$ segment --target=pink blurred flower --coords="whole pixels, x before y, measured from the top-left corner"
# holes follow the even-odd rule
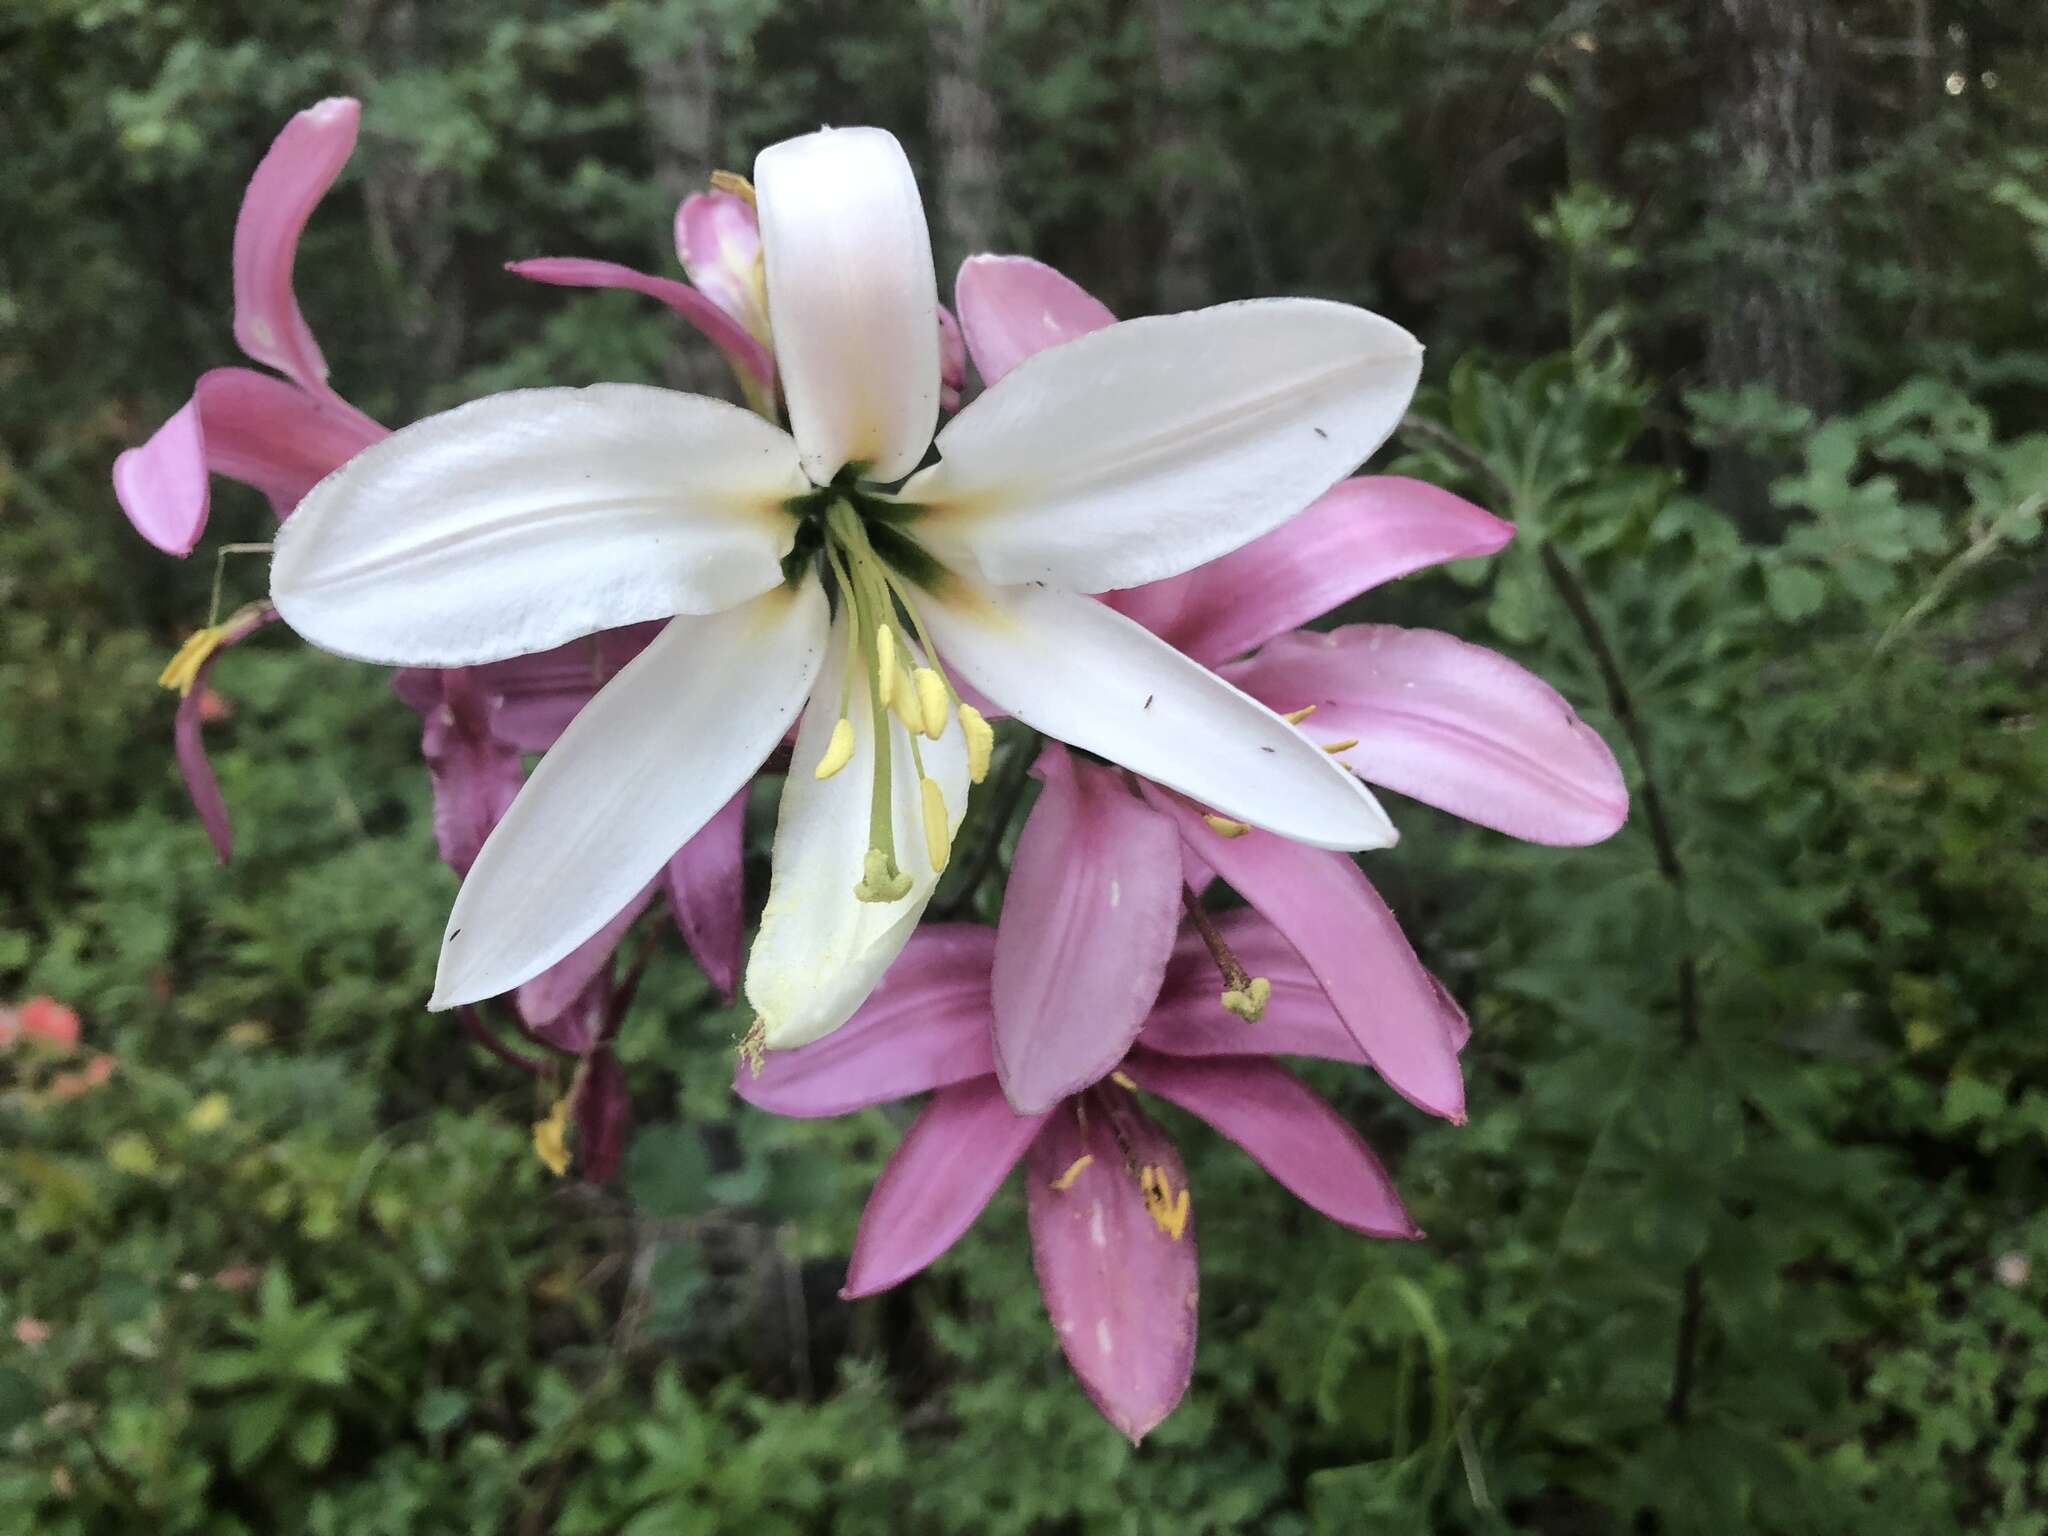
[[[91,1058],[83,1069],[57,1074],[52,1080],[47,1091],[50,1099],[59,1102],[70,1102],[104,1085],[112,1076],[116,1068],[115,1058],[103,1052]]]
[[[75,1010],[46,995],[38,995],[21,1004],[14,1012],[14,1019],[20,1034],[24,1037],[68,1050],[76,1046],[80,1037],[80,1020]]]
[[[842,1296],[859,1298],[898,1284],[928,1265],[962,1236],[1020,1160],[1025,1164],[1028,1218],[1036,1270],[1052,1323],[1072,1368],[1103,1415],[1135,1442],[1167,1415],[1188,1385],[1195,1351],[1197,1267],[1192,1199],[1178,1150],[1141,1106],[1141,1092],[1181,1107],[1229,1137],[1304,1203],[1347,1228],[1382,1238],[1419,1238],[1387,1173],[1354,1129],[1272,1055],[1365,1061],[1316,980],[1276,932],[1250,912],[1235,912],[1221,922],[1231,944],[1272,980],[1264,1021],[1253,1030],[1215,1009],[1211,961],[1192,934],[1182,934],[1155,1005],[1121,1061],[1045,1110],[1020,1117],[1002,1096],[992,1045],[989,980],[997,937],[987,927],[939,924],[916,935],[874,995],[843,1029],[816,1044],[768,1056],[757,1076],[740,1069],[735,1088],[749,1103],[803,1119],[835,1115],[920,1093],[932,1094],[876,1184],[860,1223]]]
[[[1449,560],[1495,553],[1514,529],[1450,493],[1401,476],[1347,478],[1278,530],[1187,574],[1104,595],[1104,600],[1280,714],[1313,709],[1301,726],[1361,777],[1511,835],[1554,845],[1596,842],[1616,831],[1626,814],[1627,794],[1614,756],[1549,685],[1503,657],[1445,634],[1362,623],[1318,634],[1298,627],[1388,580]],[[995,1060],[1012,1105],[1038,1112],[1114,1064],[1142,1027],[1173,944],[1185,885],[1198,892],[1219,875],[1284,932],[1324,985],[1359,1046],[1402,1095],[1431,1113],[1462,1119],[1463,1091],[1456,1058],[1464,1021],[1423,968],[1385,905],[1351,857],[1203,816],[1201,807],[1156,785],[1136,783],[1049,744],[1033,770],[1045,785],[1020,838],[994,954]],[[963,264],[955,295],[968,350],[989,385],[1038,352],[1115,322],[1107,308],[1056,270],[1025,257],[977,256]]]
[[[32,1350],[38,1349],[52,1337],[53,1331],[49,1324],[32,1316],[24,1315],[17,1320],[12,1330],[14,1339],[24,1347]]]

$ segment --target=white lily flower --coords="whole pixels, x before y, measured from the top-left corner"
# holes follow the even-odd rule
[[[753,773],[801,716],[774,843],[772,888],[744,983],[764,1046],[795,1047],[844,1023],[903,945],[925,908],[990,745],[989,727],[959,693],[963,683],[1026,723],[1237,819],[1310,844],[1347,850],[1390,845],[1394,830],[1361,782],[1273,712],[1085,594],[1161,579],[1229,552],[1290,518],[1374,451],[1397,424],[1419,376],[1421,347],[1400,327],[1354,307],[1316,300],[1260,300],[1116,325],[1027,360],[946,425],[928,468],[940,391],[935,275],[916,180],[894,137],[866,128],[822,131],[763,151],[755,168],[771,326],[791,431],[719,401],[637,385],[512,391],[438,415],[374,444],[314,488],[279,532],[271,580],[275,607],[309,642],[352,657],[405,666],[463,666],[540,650],[608,627],[666,617],[670,626],[574,720],[483,848],[451,912],[432,1007],[448,1007],[505,992],[554,963],[611,918]]]

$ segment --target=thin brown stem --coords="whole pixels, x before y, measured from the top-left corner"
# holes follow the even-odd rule
[[[546,1064],[510,1049],[492,1033],[477,1014],[473,1007],[465,1005],[455,1010],[462,1027],[472,1040],[501,1061],[531,1076],[540,1076],[546,1069]]]

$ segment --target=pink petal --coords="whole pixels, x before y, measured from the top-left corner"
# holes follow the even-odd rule
[[[1152,585],[1104,595],[1107,601],[1196,659],[1212,665],[1239,656],[1390,580],[1445,561],[1493,554],[1513,538],[1513,526],[1448,492],[1416,480],[1392,476],[1362,476],[1342,481],[1287,523],[1238,550],[1188,574]]]
[[[520,1009],[521,1030],[527,1036],[556,1050],[580,1057],[589,1054],[604,1037],[611,1010],[612,992],[611,977],[607,974],[598,974],[590,979],[582,989],[560,1003],[548,1003],[550,1011],[541,1016],[529,1018],[524,1009]]]
[[[518,987],[515,996],[519,1015],[529,1029],[537,1029],[566,1012],[578,996],[607,973],[615,950],[650,902],[655,888],[652,883],[631,900],[612,920],[554,965]]]
[[[889,1288],[923,1269],[952,1246],[980,1214],[1038,1131],[1045,1116],[1014,1116],[993,1078],[985,1077],[939,1089],[907,1132],[873,1189],[860,1221],[841,1297],[854,1299]]]
[[[728,1003],[733,999],[744,953],[744,829],[749,790],[744,787],[668,862],[663,877],[673,918],[691,952],[716,989]]]
[[[538,258],[508,263],[506,270],[524,278],[554,286],[627,289],[654,298],[666,305],[714,345],[742,380],[768,394],[774,390],[775,368],[771,355],[742,325],[703,293],[682,282],[648,275],[609,261],[577,258]]]
[[[592,695],[644,649],[663,626],[658,622],[626,626],[581,639],[560,647],[474,668],[495,700],[492,729],[503,741],[525,753],[539,753],[551,748]]]
[[[993,386],[1016,365],[1041,350],[1115,323],[1115,316],[1094,297],[1053,268],[1025,256],[978,255],[964,261],[956,281],[956,308],[968,351],[985,386]]]
[[[1398,1093],[1428,1112],[1462,1124],[1465,1096],[1452,1036],[1454,1026],[1437,985],[1421,965],[1388,908],[1349,855],[1310,848],[1255,829],[1234,839],[1219,836],[1183,801],[1147,785],[1148,800],[1174,815],[1185,839],[1195,844],[1221,877],[1277,928],[1301,955],[1374,1067]]]
[[[1342,1225],[1375,1236],[1412,1239],[1422,1235],[1409,1218],[1390,1177],[1355,1129],[1312,1089],[1276,1062],[1254,1059],[1180,1059],[1141,1051],[1134,1053],[1124,1070],[1144,1089],[1196,1115],[1235,1142],[1279,1182],[1310,1207]]]
[[[616,1173],[623,1156],[630,1119],[630,1100],[624,1070],[609,1047],[590,1057],[584,1069],[585,1077],[574,1107],[578,1135],[577,1160],[583,1181],[592,1185],[603,1185]]]
[[[995,1091],[991,1037],[989,981],[996,935],[990,928],[969,924],[933,924],[918,930],[870,997],[844,1026],[810,1045],[767,1053],[757,1074],[740,1065],[734,1089],[745,1101],[778,1114],[801,1118],[827,1117],[985,1076]]]
[[[191,799],[221,864],[229,862],[232,850],[232,832],[223,796],[205,751],[202,731],[203,711],[208,676],[221,653],[277,619],[276,611],[266,608],[254,614],[228,633],[196,670],[192,688],[180,701],[174,717],[174,754]]]
[[[1439,632],[1357,624],[1326,633],[1283,636],[1225,675],[1278,711],[1317,706],[1302,728],[1319,739],[1359,741],[1339,758],[1363,777],[1472,821],[1530,841],[1560,846],[1599,842],[1622,826],[1629,800],[1620,768],[1605,743],[1546,682],[1494,652]]]
[[[1040,1112],[1105,1075],[1121,1060],[1153,1005],[1172,949],[1181,911],[1180,841],[1175,825],[1128,792],[1113,772],[1077,763],[1063,747],[1047,745],[1031,771],[1045,784],[1021,833],[998,928],[992,975],[995,1061],[1007,1097],[1020,1113]]]
[[[765,347],[769,344],[769,330],[760,272],[761,242],[758,218],[754,207],[733,193],[713,191],[691,195],[678,206],[674,228],[678,256],[692,286],[732,318],[745,332]]]
[[[1216,918],[1216,928],[1252,977],[1266,977],[1273,991],[1261,1018],[1254,1026],[1219,1006],[1223,985],[1215,961],[1192,928],[1181,933],[1157,1002],[1138,1039],[1144,1047],[1181,1056],[1296,1055],[1365,1064],[1369,1061],[1307,964],[1283,935],[1255,910],[1241,909]]]
[[[949,412],[958,410],[966,380],[967,356],[961,331],[951,312],[941,303],[936,312],[940,337],[941,409]]]
[[[1157,1169],[1175,1196],[1187,1189],[1185,1169],[1173,1144],[1121,1088],[1104,1087],[1054,1112],[1030,1150],[1026,1165],[1026,1189],[1034,1265],[1050,1318],[1071,1367],[1100,1412],[1135,1443],[1161,1421],[1181,1399],[1191,1379],[1196,1343],[1198,1272],[1193,1220],[1175,1237],[1156,1223],[1140,1190],[1139,1169]]]
[[[422,716],[422,754],[430,774],[435,835],[440,856],[460,877],[466,875],[483,843],[516,796],[525,778],[521,755],[491,734],[487,699],[472,669],[403,669],[392,678],[395,691]]]
[[[240,367],[210,370],[197,381],[193,398],[140,447],[123,452],[115,461],[113,480],[117,498],[133,525],[153,544],[171,554],[188,554],[204,530],[210,503],[208,474],[220,474],[262,490],[279,517],[286,516],[310,487],[385,432],[381,427],[344,404],[326,403],[281,380]]]
[[[326,394],[327,366],[293,295],[293,272],[298,244],[306,222],[352,153],[360,119],[360,104],[349,97],[330,98],[295,115],[278,136],[253,174],[239,211],[233,245],[235,337],[246,356],[277,369],[310,393]]]

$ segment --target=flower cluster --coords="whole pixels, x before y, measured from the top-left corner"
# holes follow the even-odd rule
[[[735,1088],[767,1111],[817,1117],[928,1093],[866,1209],[846,1283],[849,1297],[898,1284],[955,1242],[1020,1162],[1039,1281],[1062,1348],[1102,1413],[1136,1440],[1179,1400],[1194,1359],[1196,1212],[1179,1154],[1143,1104],[1175,1103],[1224,1133],[1311,1208],[1370,1236],[1417,1237],[1385,1171],[1353,1130],[1273,1056],[1304,1055],[1367,1065],[1418,1109],[1462,1120],[1464,1015],[1419,960],[1352,855],[1396,840],[1368,781],[1512,835],[1556,845],[1595,842],[1620,826],[1628,801],[1614,758],[1555,691],[1508,660],[1446,635],[1373,623],[1303,627],[1401,574],[1501,549],[1511,526],[1439,489],[1397,476],[1352,476],[1398,425],[1422,369],[1415,338],[1370,312],[1318,299],[1261,300],[1123,322],[1062,274],[1024,257],[972,257],[942,306],[916,180],[896,140],[876,128],[825,130],[763,150],[749,180],[723,173],[676,214],[683,282],[581,257],[513,262],[515,275],[558,286],[627,288],[658,300],[720,349],[746,405],[629,384],[511,391],[388,432],[337,396],[290,288],[297,235],[354,144],[356,104],[335,100],[298,116],[257,171],[236,232],[236,337],[284,378],[222,368],[114,476],[124,509],[153,543],[183,555],[203,530],[209,472],[262,488],[280,513],[268,601],[201,630],[165,674],[180,691],[178,756],[224,859],[227,817],[197,742],[207,670],[218,653],[277,618],[323,649],[396,667],[395,689],[421,716],[441,855],[462,876],[430,1006],[463,1011],[509,995],[529,1036],[580,1058],[573,1090],[535,1130],[549,1164],[608,1172],[623,1142],[623,1078],[607,1047],[633,990],[612,956],[659,891],[711,979],[752,1007]],[[921,923],[974,793],[1000,767],[1038,779],[994,927]],[[742,967],[740,845],[747,788],[763,772],[781,777],[770,889]]]

